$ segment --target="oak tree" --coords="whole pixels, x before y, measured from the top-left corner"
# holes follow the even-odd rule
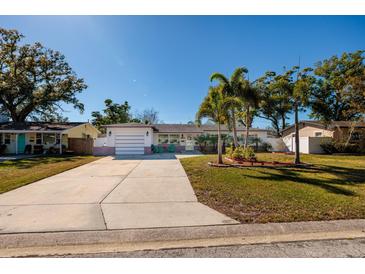
[[[82,112],[84,108],[83,104],[79,101],[76,95],[81,92],[87,87],[83,79],[78,78],[61,53],[45,47],[39,42],[32,44],[25,44],[21,43],[24,36],[16,30],[7,30],[0,27],[0,105],[2,110],[16,123],[24,122],[28,118],[40,115],[51,116],[62,109],[62,103],[71,104],[77,109]]]

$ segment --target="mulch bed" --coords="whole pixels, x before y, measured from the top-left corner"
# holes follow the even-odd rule
[[[226,167],[224,168],[231,167],[293,167],[308,166],[305,164],[295,165],[294,163],[288,162],[279,162],[275,161],[271,162],[265,161],[251,161],[247,160],[241,161],[237,161],[227,157],[224,159],[232,164],[219,164],[211,162],[208,162],[208,165],[214,167]]]

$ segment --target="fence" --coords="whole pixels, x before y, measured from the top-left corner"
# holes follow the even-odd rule
[[[76,154],[86,155],[90,155],[93,154],[93,139],[91,138],[68,138],[68,150],[70,150],[74,152]]]

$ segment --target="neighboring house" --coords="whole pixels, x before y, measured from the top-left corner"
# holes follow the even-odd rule
[[[82,154],[91,154],[92,152],[93,141],[100,133],[95,127],[88,123],[80,122],[58,123],[36,122],[28,122],[15,124],[11,122],[2,122],[0,125],[0,145],[5,146],[4,154],[21,154],[26,152],[31,153],[39,153],[39,151],[45,151],[51,148],[62,153],[62,147],[60,143],[67,149]],[[91,143],[89,150],[85,145],[86,142]],[[31,150],[26,151],[26,147]]]
[[[99,138],[95,141],[94,154],[99,155],[141,154],[151,154],[151,145],[166,145],[173,144],[178,152],[183,151],[200,149],[199,148],[194,138],[202,134],[217,134],[217,125],[203,125],[199,127],[195,125],[183,124],[159,124],[149,125],[133,123],[127,123],[123,124],[118,124],[106,125],[106,133],[105,137]],[[276,143],[271,139],[278,139],[276,138],[271,138],[271,130],[252,128],[250,131],[250,138],[257,137],[264,142]],[[245,137],[245,128],[241,126],[237,130],[239,137]],[[222,126],[222,134],[230,134],[226,126]]]
[[[320,144],[329,140],[346,141],[350,136],[350,131],[352,130],[350,141],[350,143],[357,143],[361,150],[365,148],[365,122],[337,121],[331,122],[327,125],[320,121],[301,121],[299,124],[300,150],[301,153],[324,153],[320,145]],[[282,138],[288,151],[295,152],[295,129],[293,124],[282,131]]]

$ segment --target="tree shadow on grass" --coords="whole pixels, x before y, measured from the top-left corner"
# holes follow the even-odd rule
[[[300,172],[305,173],[314,173],[323,174],[327,173],[331,175],[336,177],[336,179],[330,179],[332,184],[350,185],[365,184],[365,168],[354,168],[337,166],[323,165],[314,165],[304,169],[300,169]]]
[[[44,156],[15,160],[3,161],[5,162],[0,163],[0,168],[2,167],[6,168],[7,167],[14,167],[20,169],[27,169],[35,167],[41,165],[46,164],[50,164],[62,162],[73,162],[79,160],[80,158],[79,156],[67,155],[57,156],[59,155],[52,155],[50,156],[46,155]]]
[[[275,168],[279,173],[270,172],[270,169],[262,170],[256,169],[255,172],[262,174],[257,176],[249,174],[246,174],[247,177],[264,180],[281,181],[286,180],[319,187],[331,193],[349,196],[358,196],[355,192],[337,185],[350,185],[365,184],[364,173],[365,173],[365,169],[340,167],[334,166],[319,165],[306,168]],[[306,173],[319,173],[323,175],[316,178],[310,178],[306,177]],[[330,175],[331,178],[326,179],[322,177],[326,173]],[[332,178],[336,176],[336,179]]]

